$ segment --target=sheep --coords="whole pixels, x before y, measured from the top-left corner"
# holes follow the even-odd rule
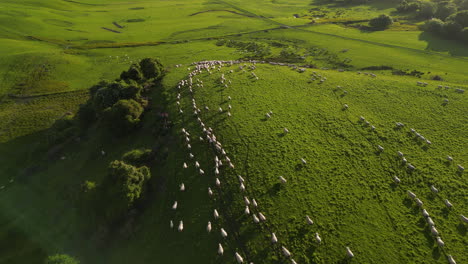
[[[179,222],[178,231],[181,232],[182,232],[184,228],[183,221],[181,221]]]
[[[224,238],[226,238],[228,235],[226,231],[222,228],[221,228],[220,232],[221,230],[221,236]]]
[[[405,164],[407,163],[407,160],[404,156],[402,159],[402,163]]]
[[[351,258],[355,257],[354,256],[353,252],[351,251],[349,247],[346,247],[347,256]]]
[[[314,223],[312,219],[307,215],[306,216],[306,220],[309,225],[312,225]]]
[[[254,223],[259,223],[260,221],[258,217],[254,214],[253,213],[253,217]]]
[[[411,164],[409,164],[407,165],[408,169],[413,170],[416,168]]]
[[[404,155],[401,151],[397,151],[397,154],[401,157],[405,156]]]
[[[185,187],[184,183],[181,183],[180,187],[180,191],[185,191]]]
[[[449,264],[456,264],[456,262],[452,256],[451,255],[447,255],[447,257]]]
[[[396,176],[393,177],[395,183],[398,184],[402,181]]]
[[[383,152],[384,148],[381,146],[379,145],[377,146],[380,152]]]
[[[230,111],[232,108],[232,107],[229,103],[228,108]]]
[[[212,222],[208,221],[206,230],[207,230],[208,233],[210,233],[212,229],[211,223]]]
[[[235,254],[235,258],[236,258],[238,264],[240,264],[244,262],[243,258],[241,257],[239,253],[236,252]]]
[[[228,110],[227,115],[229,117],[231,117],[232,116],[230,112]]]
[[[246,189],[245,186],[242,182],[240,185],[240,189],[243,193]]]
[[[174,226],[174,224],[172,220],[170,220],[170,228],[172,229]]]
[[[371,128],[371,130],[375,130],[376,129],[375,126],[372,125]]]
[[[416,197],[416,194],[415,194],[412,192],[408,190],[407,192],[409,197],[413,199],[417,198]]]
[[[233,99],[229,96],[226,98],[229,100]]]
[[[422,213],[424,217],[429,217],[429,214],[426,209],[424,209],[423,208]]]
[[[360,116],[360,120],[363,121],[365,121],[365,118],[362,116]]]
[[[468,217],[464,216],[465,215],[460,215],[460,217],[463,222],[468,223]]]
[[[272,233],[271,236],[271,242],[273,243],[277,243],[278,241],[277,237],[276,237],[275,233]]]
[[[430,188],[433,193],[437,194],[439,191],[434,185],[430,185],[432,186]]]
[[[297,264],[297,262],[293,259],[291,259],[291,264]]]
[[[439,235],[439,233],[437,229],[436,229],[434,225],[433,227],[432,225],[431,230],[432,235],[437,236]]]
[[[262,221],[266,221],[266,217],[260,212],[257,214],[259,215],[259,219]]]
[[[448,208],[452,208],[453,206],[452,202],[451,204],[450,201],[447,199],[446,198],[444,202],[445,204]]]
[[[252,204],[254,207],[258,207],[258,205],[255,199],[252,199]]]
[[[346,104],[344,104],[343,107],[344,110],[348,109],[350,107]]]
[[[220,106],[218,110],[221,114],[223,111],[223,110]]]
[[[279,176],[280,181],[284,184],[288,181],[282,176]]]
[[[245,181],[243,177],[239,175],[238,174],[238,178],[240,183],[244,183]]]
[[[219,255],[223,255],[223,253],[224,251],[222,246],[219,242],[218,247],[218,253]]]
[[[445,244],[441,238],[439,237],[437,237],[436,240],[439,247],[444,247],[445,245]]]
[[[462,165],[458,164],[457,166],[459,170],[459,171],[463,172],[464,171],[464,167]]]
[[[246,206],[250,205],[250,202],[248,198],[244,196],[244,199],[245,205],[248,205]]]
[[[305,165],[307,164],[307,161],[303,158],[301,158],[301,162]]]
[[[183,168],[188,168],[187,164],[185,163],[183,163]]]
[[[321,238],[319,235],[319,233],[315,233],[315,239],[318,244],[321,244],[322,239]]]
[[[265,117],[269,119],[270,118],[271,118],[270,114],[268,112],[267,114],[266,112]]]
[[[219,170],[217,166],[215,169],[215,175],[219,175],[220,171],[219,173]],[[217,163],[217,165],[218,165],[218,164]]]
[[[245,213],[247,215],[251,214],[250,213],[250,210],[248,206],[245,206],[244,214]]]
[[[191,145],[189,144],[187,144],[187,148],[190,149],[191,149]]]
[[[204,171],[201,169],[199,169],[199,173],[202,175],[204,175]]]
[[[284,133],[285,134],[289,133],[289,130],[286,128],[283,129]]]
[[[192,160],[194,157],[195,156],[191,153],[189,153],[189,156]],[[201,137],[200,138],[203,140]]]
[[[172,207],[173,210],[176,210],[178,205],[178,203],[179,202],[175,201]]]
[[[213,214],[214,218],[217,219],[219,218],[219,214],[217,210],[218,209],[214,209]]]
[[[281,248],[284,255],[284,256],[289,258],[291,255],[291,253],[289,251],[286,247],[282,246]]]
[[[221,183],[219,179],[220,178],[216,178],[215,182],[216,186],[220,187]]]
[[[211,188],[208,188],[208,192],[209,196],[212,196],[213,194],[213,190],[212,192]]]
[[[427,219],[426,219],[428,224],[430,227],[435,226],[435,224],[431,217],[427,217]]]
[[[423,206],[423,202],[418,198],[416,198],[415,201],[418,206],[421,207]]]
[[[447,156],[447,160],[450,162],[454,161],[452,160],[454,159],[450,156]]]

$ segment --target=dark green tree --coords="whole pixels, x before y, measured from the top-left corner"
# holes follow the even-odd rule
[[[439,2],[437,5],[437,9],[435,13],[435,17],[444,20],[451,15],[457,12],[457,7],[453,2],[447,1],[442,1],[444,2]]]
[[[463,42],[468,43],[468,27],[465,27],[460,33],[460,38]]]
[[[148,163],[154,158],[154,154],[152,150],[150,149],[134,149],[124,154],[122,158],[124,161],[131,164],[140,166]]]
[[[143,112],[143,107],[139,103],[132,99],[127,100],[120,100],[111,107],[106,109],[103,114],[105,121],[113,131],[119,134],[125,133],[130,131],[136,128],[140,121],[140,117]]]
[[[422,1],[420,4],[419,11],[418,13],[420,17],[426,18],[430,18],[434,17],[436,10],[437,9],[435,4],[429,1]]]
[[[142,60],[141,60],[139,64],[141,71],[146,79],[155,79],[157,80],[162,78],[163,77],[164,69],[163,65],[161,64],[159,60],[154,59],[150,58],[146,58]]]
[[[143,75],[141,71],[139,66],[136,64],[132,64],[128,70],[127,71],[123,71],[120,76],[120,79],[125,80],[130,80],[139,81],[143,79]]]
[[[426,21],[422,28],[423,28],[424,31],[440,34],[444,32],[444,23],[442,20],[438,19],[433,19]]]
[[[453,21],[457,23],[463,27],[468,27],[468,10],[463,10],[465,11],[460,11],[454,14],[447,18],[447,21]]]
[[[454,39],[458,38],[460,33],[462,30],[463,29],[461,25],[453,21],[449,21],[445,23],[444,27],[444,31],[445,35],[449,38]]]
[[[370,20],[369,23],[370,26],[377,29],[384,29],[388,28],[392,23],[393,25],[393,20],[390,16],[383,14],[379,16]]]

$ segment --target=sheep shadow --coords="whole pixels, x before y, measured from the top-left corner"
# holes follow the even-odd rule
[[[442,209],[441,212],[442,216],[447,219],[449,215],[450,211],[449,208],[446,207]]]
[[[441,252],[441,251],[439,247],[435,247],[432,251],[432,255],[433,259],[437,259],[436,260],[440,259],[441,255],[442,255]]]
[[[268,120],[268,118],[264,117],[265,118],[261,118],[260,121],[264,122]]]
[[[277,133],[278,138],[279,137],[283,137],[287,135],[284,133]]]
[[[305,165],[300,163],[295,165],[295,170],[298,171],[303,170],[301,169],[305,168]]]
[[[340,264],[347,264],[352,262],[352,258],[351,258],[347,256],[344,257],[336,263]]]
[[[461,223],[457,226],[457,230],[459,234],[465,236],[467,233],[467,229],[466,225],[465,225],[462,223]]]
[[[268,194],[271,195],[277,195],[281,190],[282,184],[278,183],[275,184],[268,190]]]
[[[402,203],[404,203],[402,204],[408,208],[408,209],[411,208],[412,208],[413,204],[412,205],[412,200],[408,198],[405,198]]]

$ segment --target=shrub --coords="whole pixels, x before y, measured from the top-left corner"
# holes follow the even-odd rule
[[[57,255],[50,256],[46,259],[45,264],[79,264],[79,261],[65,254],[55,254]]]
[[[162,78],[164,73],[163,66],[158,60],[150,58],[146,58],[142,60],[141,60],[139,64],[140,67],[144,77],[149,80],[150,79],[155,79],[157,80]]]
[[[370,20],[369,23],[370,26],[377,29],[383,29],[388,28],[392,23],[393,25],[393,20],[390,16],[383,14],[379,16]]]
[[[457,38],[462,30],[462,26],[459,24],[453,21],[448,21],[444,26],[444,32],[446,36],[453,39]]]
[[[457,12],[457,8],[455,4],[449,1],[438,2],[436,13],[435,11],[435,17],[444,20],[448,17],[456,12]]]
[[[139,65],[134,64],[130,66],[130,67],[127,71],[123,71],[120,76],[120,79],[125,80],[130,80],[139,81],[143,79],[143,75],[138,66]]]
[[[442,20],[438,19],[432,19],[427,21],[426,21],[422,28],[425,31],[431,32],[439,34],[443,32],[444,28],[444,23]]]
[[[436,5],[433,3],[429,1],[422,1],[420,4],[418,15],[424,18],[432,18],[434,15],[436,11]]]
[[[143,107],[139,103],[132,99],[127,100],[120,100],[115,104],[104,111],[103,116],[106,123],[112,128],[114,132],[119,133],[123,133],[128,132],[136,128],[140,121],[139,117],[140,117],[143,112]]]
[[[111,162],[108,168],[109,178],[112,184],[111,193],[115,195],[116,198],[124,202],[123,206],[127,208],[131,207],[135,201],[141,198],[144,188],[145,183],[151,178],[151,175],[148,167],[144,166],[139,168],[125,163],[125,162],[116,160],[116,161]]]
[[[124,154],[122,158],[125,162],[130,163],[136,165],[141,165],[146,164],[152,160],[154,156],[153,151],[150,149],[134,149]]]
[[[463,28],[468,27],[468,10],[463,10],[465,11],[456,12],[458,13],[454,14],[447,18],[448,21],[453,21],[461,25]]]

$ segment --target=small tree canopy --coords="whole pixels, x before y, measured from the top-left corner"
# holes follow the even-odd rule
[[[50,256],[46,259],[45,264],[79,264],[80,262],[72,257],[65,254],[55,254],[57,255]]]
[[[390,16],[383,14],[379,16],[370,20],[369,23],[370,26],[377,29],[383,29],[388,28],[392,23],[393,25],[393,20]]]
[[[453,3],[449,1],[438,2],[436,13],[435,11],[435,16],[440,19],[444,20],[448,17],[456,12],[457,12],[457,6]]]
[[[163,74],[163,66],[158,60],[150,58],[146,58],[142,60],[141,60],[139,64],[140,67],[144,77],[149,80],[150,79],[157,79],[155,80],[162,78]]]
[[[110,127],[114,129],[113,131],[119,133],[127,132],[137,127],[140,121],[139,117],[140,117],[143,112],[143,107],[139,103],[132,99],[127,100],[120,100],[111,107],[106,109],[103,114],[104,120]]]
[[[122,158],[125,162],[130,163],[136,165],[142,165],[146,163],[150,162],[154,155],[153,151],[150,149],[134,149],[124,154]]]
[[[447,18],[447,21],[453,21],[459,24],[463,27],[468,27],[468,10],[463,10],[465,11],[456,12],[458,13],[454,14]]]
[[[444,27],[444,23],[442,20],[438,19],[432,19],[427,21],[426,21],[423,27],[422,27],[424,31],[432,32],[435,33],[439,34],[443,32]]]
[[[146,181],[150,179],[151,175],[148,167],[144,166],[139,168],[117,160],[110,163],[108,170],[111,182],[113,186],[112,190],[116,197],[121,199],[124,201],[127,208],[133,205],[133,203],[141,197]]]

